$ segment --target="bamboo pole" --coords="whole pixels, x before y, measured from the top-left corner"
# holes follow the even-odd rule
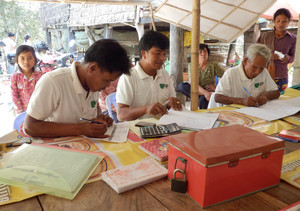
[[[199,82],[198,75],[198,71],[199,59],[198,61],[199,53],[199,47],[198,49],[199,43],[200,22],[200,0],[193,0],[192,25],[192,30],[191,51],[191,110],[197,110],[198,108],[198,97],[199,99],[198,90],[198,86]]]
[[[300,84],[300,14],[299,16],[298,24],[297,35],[296,46],[295,55],[294,59],[295,58],[293,66],[294,68],[292,81],[292,85],[296,85]]]

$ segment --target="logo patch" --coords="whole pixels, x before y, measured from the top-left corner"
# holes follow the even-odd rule
[[[159,85],[161,89],[168,88],[168,84],[161,84]]]
[[[91,102],[91,106],[93,109],[96,105],[98,103],[94,100],[92,101]]]

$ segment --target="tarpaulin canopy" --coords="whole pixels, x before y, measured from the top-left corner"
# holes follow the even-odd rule
[[[278,1],[261,16],[264,18],[269,19],[273,19],[273,16],[276,11],[281,8],[285,8],[289,10],[291,13],[291,19],[295,19],[295,20],[299,19],[300,8],[299,1],[300,0],[276,0]]]
[[[201,0],[200,25],[200,33],[207,36],[227,42],[230,42],[234,40],[252,26],[264,12],[272,6],[277,0]],[[192,0],[166,0],[154,13],[155,18],[171,23],[177,26],[192,31]]]

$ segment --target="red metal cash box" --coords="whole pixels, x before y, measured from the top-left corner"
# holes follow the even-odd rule
[[[280,182],[280,177],[281,167],[284,150],[284,141],[271,137],[249,128],[239,125],[230,126],[217,128],[206,130],[180,134],[168,137],[169,142],[168,151],[168,177],[172,180],[176,159],[180,157],[187,160],[186,168],[187,194],[197,202],[200,206],[205,207],[212,205],[272,187]],[[177,162],[176,168],[184,169],[184,164],[181,162]]]

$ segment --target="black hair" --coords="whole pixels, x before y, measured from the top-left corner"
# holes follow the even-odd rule
[[[31,36],[27,34],[27,36],[26,34],[24,38],[25,42],[27,42],[28,39],[32,37]]]
[[[140,59],[142,58],[141,50],[147,51],[154,47],[160,48],[161,50],[165,50],[169,48],[169,41],[168,37],[163,34],[162,33],[150,30],[145,33],[141,39],[138,47]]]
[[[8,38],[9,37],[15,36],[15,34],[11,32],[9,32],[8,34]]]
[[[290,21],[291,17],[291,14],[289,10],[285,8],[282,8],[278,9],[274,14],[273,18],[274,22],[276,18],[278,15],[285,15]]]
[[[208,53],[208,57],[210,54],[210,50],[207,44],[199,44],[199,50],[201,51],[206,48]]]
[[[27,52],[31,52],[35,60],[35,64],[32,70],[33,72],[37,64],[38,60],[36,56],[34,48],[28,45],[20,45],[16,50],[16,60],[18,64],[18,57],[19,57],[21,53]],[[21,69],[20,65],[19,68]]]
[[[84,63],[92,62],[96,62],[102,70],[107,71],[107,72],[112,73],[118,72],[122,74],[129,74],[129,71],[131,67],[131,63],[128,56],[126,51],[116,40],[110,39],[103,39],[97,41],[90,46],[87,50],[85,54],[84,61]]]

